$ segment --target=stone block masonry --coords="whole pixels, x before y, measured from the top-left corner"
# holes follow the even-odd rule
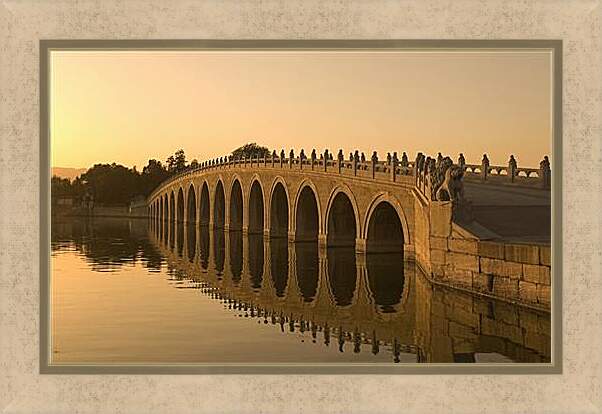
[[[551,281],[550,247],[545,245],[506,243],[494,241],[483,241],[476,239],[465,239],[450,237],[446,238],[431,236],[430,241],[432,263],[438,265],[433,268],[433,279],[454,286],[464,288],[483,293],[496,297],[549,309],[550,305]]]

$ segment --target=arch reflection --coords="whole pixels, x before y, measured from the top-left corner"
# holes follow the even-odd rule
[[[276,296],[281,298],[285,296],[288,282],[289,264],[288,242],[286,239],[278,238],[270,239],[270,270],[273,287]]]
[[[237,284],[241,281],[243,268],[243,237],[242,232],[238,231],[230,231],[229,234],[229,253],[230,269],[232,277],[233,282]]]
[[[405,282],[403,253],[389,253],[387,254],[368,254],[366,257],[366,262],[368,282],[372,298],[375,304],[382,313],[391,313],[396,312],[396,305],[401,304]]]
[[[336,305],[342,307],[351,305],[352,303],[356,287],[357,276],[356,255],[353,247],[340,247],[338,248],[328,248],[327,253],[328,280],[331,293]]]
[[[318,285],[319,268],[318,247],[317,243],[295,243],[296,271],[297,284],[301,295],[305,302],[312,302],[316,296]]]
[[[249,248],[249,271],[251,287],[255,290],[260,289],[263,281],[264,261],[264,240],[262,235],[254,234],[249,234],[248,238]]]

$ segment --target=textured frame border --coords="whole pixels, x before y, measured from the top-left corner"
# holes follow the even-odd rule
[[[557,374],[562,372],[562,175],[562,40],[557,40],[40,40],[40,257],[40,373],[45,374]],[[267,364],[255,363],[239,364],[217,363],[161,364],[52,364],[50,344],[50,195],[50,142],[49,117],[50,55],[51,51],[97,50],[101,51],[116,50],[219,50],[288,51],[311,50],[331,51],[344,50],[434,50],[472,50],[527,50],[549,50],[552,55],[552,157],[553,161],[552,178],[552,287],[551,337],[552,359],[551,364],[529,363],[495,364],[374,364],[345,364],[339,363],[325,364]]]
[[[335,413],[472,413],[525,412],[534,413],[602,413],[602,214],[602,139],[602,0],[531,1],[467,0],[383,0],[378,2],[321,0],[263,2],[207,0],[92,1],[0,0],[0,247],[0,413],[71,413],[148,412],[212,413],[221,412],[254,413],[312,412]],[[563,158],[567,167],[563,172],[563,311],[563,372],[559,375],[397,375],[359,376],[297,375],[229,376],[111,375],[39,375],[39,213],[38,49],[40,39],[81,39],[85,38],[142,39],[154,38],[285,39],[378,39],[401,38],[479,39],[563,39]]]

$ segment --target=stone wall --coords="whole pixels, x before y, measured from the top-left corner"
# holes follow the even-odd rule
[[[499,242],[459,238],[431,236],[431,251],[432,273],[434,279],[455,286],[466,288],[493,296],[547,308],[550,308],[551,286],[551,251],[550,246],[528,244],[514,244]]]

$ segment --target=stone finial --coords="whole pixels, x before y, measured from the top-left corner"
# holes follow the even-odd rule
[[[442,162],[443,158],[442,154],[440,153],[442,152],[438,152],[437,159],[437,164],[440,164]]]
[[[510,154],[509,165],[511,165],[515,168],[517,168],[517,163],[514,156]]]
[[[321,153],[319,159],[322,160],[324,159],[324,155],[322,154]]]
[[[356,150],[353,155],[352,160],[356,161],[354,162],[359,162],[360,158],[359,156],[359,152],[360,151]]]
[[[364,152],[361,152],[361,154],[360,158],[361,162],[365,162],[366,160],[366,158]]]
[[[458,164],[460,167],[464,167],[466,163],[465,158],[463,154],[464,153],[460,153],[458,159]]]
[[[283,148],[280,153],[280,158],[283,159],[285,158],[285,152]]]
[[[489,173],[489,168],[490,164],[487,154],[483,154],[482,162],[481,167],[481,172],[482,180],[486,180]]]
[[[272,153],[272,157],[274,160],[277,156],[277,154],[275,150],[274,149]]]
[[[550,162],[548,156],[544,156],[544,158],[540,163],[540,170],[539,175],[542,188],[547,189],[551,188],[551,173]]]
[[[311,155],[311,159],[314,160],[317,158],[316,154],[316,150],[314,149],[312,149]]]
[[[337,158],[339,161],[343,161],[343,153],[341,148],[338,153]]]
[[[349,161],[353,161],[354,157],[353,158],[353,154],[354,153],[350,152],[349,157]]]
[[[378,162],[378,156],[376,151],[374,151],[371,158],[372,162],[374,162],[374,163]]]
[[[329,159],[332,160],[333,160],[333,155],[331,152],[329,155]]]
[[[294,158],[294,151],[292,148],[289,153],[289,158],[292,159]]]
[[[406,152],[404,152],[402,153],[401,166],[404,167],[408,167],[409,163],[408,158]]]
[[[301,149],[299,156],[300,160],[302,160],[306,158],[304,151],[304,149]]]
[[[328,149],[325,149],[324,154],[324,159],[326,160],[330,159],[330,157]]]
[[[510,158],[508,162],[508,178],[509,176],[511,182],[514,182],[514,180],[517,174],[517,163],[513,155],[510,155]]]
[[[390,165],[391,163],[391,155],[389,151],[387,154],[387,159],[386,157],[387,163],[387,165]]]

